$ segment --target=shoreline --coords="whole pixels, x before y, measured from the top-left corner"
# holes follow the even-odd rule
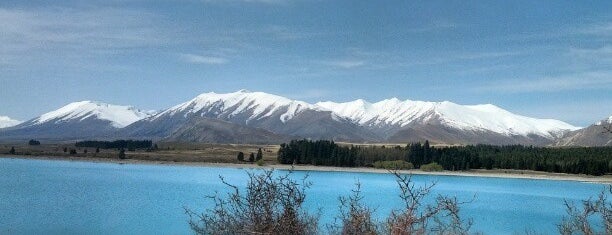
[[[305,171],[336,172],[344,172],[367,173],[388,174],[389,170],[375,168],[361,167],[339,167],[329,166],[295,165],[268,164],[261,166],[254,164],[224,163],[206,162],[155,161],[149,160],[129,159],[95,158],[52,156],[16,155],[0,155],[0,158],[50,160],[101,163],[130,164],[153,165],[164,165],[183,166],[206,167],[243,168],[262,169],[273,169],[286,170]],[[448,176],[475,177],[500,178],[541,180],[574,181],[587,183],[612,184],[612,175],[599,176],[581,175],[577,175],[561,173],[555,173],[521,170],[503,169],[491,170],[477,169],[466,171],[451,171],[429,172],[414,169],[412,170],[400,170],[399,172],[403,174],[425,175]]]

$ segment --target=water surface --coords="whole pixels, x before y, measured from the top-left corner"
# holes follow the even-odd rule
[[[220,182],[218,176],[223,175],[227,181],[243,186],[247,179],[245,169],[233,168],[103,163],[45,160],[0,158],[0,234],[190,234],[184,206],[201,212],[212,204],[203,196],[227,189]],[[413,179],[419,185],[437,181],[433,194],[456,196],[461,200],[470,200],[475,196],[475,201],[463,206],[461,212],[464,217],[471,217],[474,221],[473,231],[479,231],[488,234],[504,234],[521,233],[527,230],[548,234],[556,234],[556,226],[564,214],[563,200],[577,201],[597,194],[605,186],[598,184],[564,181],[473,177],[414,175]],[[387,174],[338,172],[309,172],[309,178],[313,185],[307,192],[306,206],[312,210],[322,209],[322,224],[332,222],[338,207],[338,197],[349,194],[356,180],[360,180],[366,203],[376,208],[377,217],[384,218],[393,209],[401,206],[396,185],[392,176]],[[302,177],[306,172],[294,172],[294,177]]]

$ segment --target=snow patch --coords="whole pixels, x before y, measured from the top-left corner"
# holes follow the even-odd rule
[[[226,115],[230,117],[241,114],[251,113],[247,121],[261,119],[269,117],[280,112],[280,119],[283,123],[291,119],[305,110],[319,110],[319,107],[300,101],[291,100],[283,97],[262,92],[253,92],[246,90],[241,90],[236,92],[230,93],[220,94],[212,92],[202,94],[191,100],[173,107],[155,116],[154,119],[165,115],[174,115],[180,113],[185,115],[199,113],[202,115],[209,113],[213,110],[218,110],[214,115],[221,116]]]
[[[37,118],[32,122],[35,124],[41,124],[52,121],[56,123],[62,122],[73,121],[71,120],[81,121],[91,117],[97,118],[97,119],[110,121],[113,126],[117,128],[121,128],[147,117],[151,115],[155,111],[142,111],[129,106],[113,105],[99,102],[89,101],[81,101],[72,103],[53,111],[44,114]]]

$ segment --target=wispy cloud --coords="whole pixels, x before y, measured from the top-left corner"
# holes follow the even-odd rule
[[[334,67],[346,69],[350,69],[364,66],[366,65],[366,61],[362,60],[344,59],[340,60],[322,61],[323,64]]]
[[[203,2],[212,3],[252,3],[269,4],[276,5],[287,4],[291,2],[293,2],[296,0],[203,0]]]
[[[160,25],[159,21],[155,15],[144,11],[107,8],[83,9],[61,8],[42,8],[27,10],[0,8],[0,52],[3,64],[21,65],[28,64],[31,60],[48,62],[69,60],[78,62],[98,56],[119,53],[132,49],[158,46],[170,42],[169,35]]]
[[[224,58],[211,56],[206,56],[191,54],[180,54],[179,56],[181,60],[182,60],[188,63],[199,64],[212,64],[210,65],[219,64],[224,64],[229,62],[229,60]]]
[[[540,92],[557,92],[571,90],[602,89],[612,89],[612,71],[600,71],[596,72],[589,72],[558,76],[552,76],[533,79],[515,79],[499,81],[475,88],[474,91],[485,92],[489,92],[493,91],[498,92],[517,93]]]

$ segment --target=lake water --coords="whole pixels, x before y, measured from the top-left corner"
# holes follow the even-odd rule
[[[126,164],[0,158],[0,234],[190,234],[184,206],[200,212],[212,204],[202,196],[226,190],[217,176],[222,175],[230,182],[243,186],[247,178],[244,169],[232,168]],[[473,230],[489,234],[513,234],[530,230],[546,234],[556,234],[556,226],[564,214],[563,199],[577,201],[595,195],[603,189],[604,185],[566,181],[416,175],[412,178],[419,184],[437,181],[433,193],[455,196],[466,201],[476,197],[475,201],[462,206],[462,216],[474,218]],[[398,196],[398,189],[392,176],[387,174],[332,172],[309,172],[309,178],[313,185],[307,192],[307,207],[313,210],[320,208],[323,214],[320,222],[327,223],[332,221],[338,208],[338,197],[349,194],[357,179],[361,182],[366,202],[377,209],[377,216],[384,217],[393,209],[401,206]],[[295,172],[293,177],[302,177],[306,172]]]

